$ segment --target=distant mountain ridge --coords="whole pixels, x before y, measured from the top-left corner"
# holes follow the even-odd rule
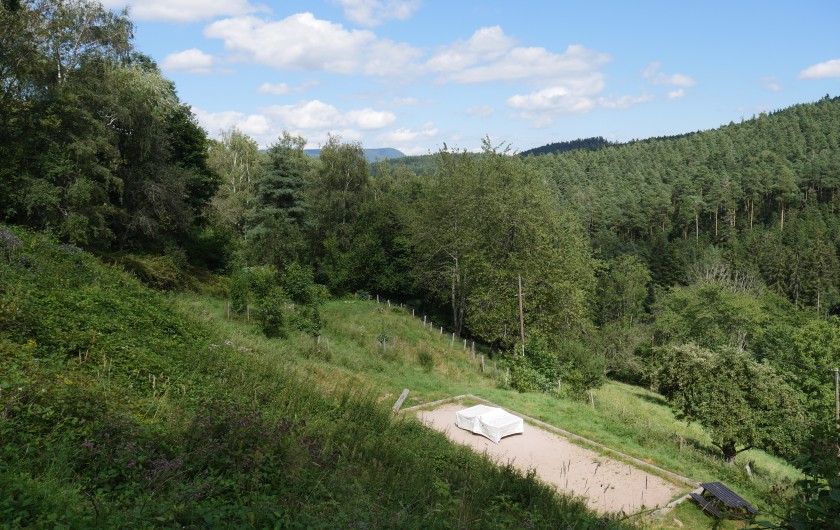
[[[365,156],[369,163],[388,159],[396,159],[405,157],[406,155],[397,149],[393,148],[374,148],[372,149],[364,149]],[[320,156],[320,149],[305,149],[304,153],[312,157],[316,158]]]

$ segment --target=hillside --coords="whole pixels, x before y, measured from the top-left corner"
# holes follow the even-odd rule
[[[378,406],[364,375],[392,365],[422,375],[423,368],[412,361],[398,361],[388,352],[364,360],[361,366],[350,360],[370,334],[332,313],[327,320],[337,330],[321,350],[311,337],[261,340],[249,324],[224,321],[222,306],[178,302],[146,288],[122,271],[102,265],[82,251],[21,230],[0,226],[0,348],[3,370],[0,374],[0,436],[2,440],[0,517],[5,527],[65,526],[70,528],[205,526],[328,528],[352,526],[405,527],[520,528],[525,520],[540,526],[604,527],[604,520],[509,467],[499,467],[410,420],[394,420],[389,411],[391,399]],[[351,380],[339,375],[348,361],[356,365]],[[415,342],[418,353],[427,346]]]

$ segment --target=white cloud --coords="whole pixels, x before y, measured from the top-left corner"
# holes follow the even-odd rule
[[[687,75],[678,73],[676,74],[666,74],[659,71],[662,63],[654,62],[645,69],[642,76],[648,79],[652,84],[673,86],[689,88],[694,86],[698,83],[694,79]]]
[[[272,84],[266,82],[257,88],[257,92],[278,95],[283,95],[293,93],[302,92],[319,85],[319,81],[310,81],[294,87],[285,83]]]
[[[562,80],[569,82],[581,76],[586,76],[611,60],[611,56],[577,45],[571,45],[562,53],[558,54],[541,47],[517,47],[514,40],[506,35],[499,26],[478,29],[467,42],[459,41],[441,50],[427,61],[425,66],[428,71],[440,74],[439,82],[478,83],[499,81],[552,82],[557,85]]]
[[[766,76],[768,77],[763,77],[758,80],[765,89],[775,92],[781,91],[782,87],[777,81],[775,77],[771,76]]]
[[[372,110],[368,108],[343,112],[334,106],[317,100],[299,102],[295,105],[275,105],[264,110],[267,114],[287,128],[302,130],[331,130],[342,127],[356,127],[366,130],[378,129],[388,126],[396,120],[396,116],[392,112]]]
[[[400,145],[415,141],[419,139],[425,139],[432,138],[438,135],[438,129],[431,123],[426,123],[422,130],[414,130],[407,128],[401,128],[381,134],[377,138],[382,144],[391,145]]]
[[[128,7],[133,19],[173,22],[190,22],[206,20],[221,16],[240,16],[267,10],[262,6],[254,6],[247,0],[106,0],[102,0],[102,4],[108,9],[119,9]]]
[[[367,27],[374,27],[388,20],[405,20],[411,17],[420,6],[421,2],[416,0],[336,0],[344,9],[345,17],[352,22]]]
[[[616,109],[624,109],[639,104],[651,101],[652,97],[648,95],[636,96],[624,96],[613,98],[598,96],[603,88],[603,83],[594,82],[589,84],[550,87],[528,94],[511,96],[507,101],[508,106],[518,111],[520,117],[531,121],[532,126],[539,128],[550,125],[558,114],[583,114],[599,108]]]
[[[342,120],[349,124],[357,126],[364,130],[380,129],[389,125],[396,121],[396,117],[393,113],[385,111],[376,111],[366,107],[365,109],[350,111],[345,114]]]
[[[565,113],[584,113],[590,111],[596,107],[597,103],[596,99],[581,93],[576,94],[566,87],[559,86],[547,88],[527,95],[516,95],[509,98],[506,103],[512,108],[530,113],[545,111]]]
[[[413,97],[397,97],[392,101],[393,105],[398,106],[415,106],[420,104],[420,99]]]
[[[207,74],[211,73],[215,60],[214,56],[206,54],[197,48],[193,48],[183,51],[170,54],[165,57],[161,65],[162,70],[176,72],[182,72],[194,74]]]
[[[472,117],[488,117],[492,115],[495,111],[494,107],[487,105],[482,106],[477,106],[471,107],[467,109],[467,114]]]
[[[208,130],[212,137],[217,137],[220,132],[234,127],[253,138],[261,146],[266,147],[275,141],[285,131],[304,137],[309,147],[315,147],[326,142],[329,134],[337,134],[345,141],[362,141],[366,131],[378,130],[393,124],[397,117],[391,113],[367,109],[343,111],[330,104],[315,100],[301,102],[295,105],[276,105],[261,109],[259,114],[246,114],[234,111],[210,112],[194,108],[194,112],[201,126]]]
[[[686,91],[683,89],[679,89],[672,91],[668,92],[668,93],[666,97],[670,100],[674,100],[683,98],[686,94]]]
[[[507,37],[499,26],[481,28],[476,31],[468,41],[459,41],[441,50],[427,61],[426,66],[431,72],[455,72],[481,62],[492,61],[501,57],[513,47],[514,43],[513,39]]]
[[[409,45],[378,38],[370,30],[347,30],[340,24],[317,19],[310,13],[299,13],[278,21],[268,22],[255,17],[239,17],[217,21],[204,28],[205,37],[223,40],[226,49],[244,54],[247,60],[285,70],[310,71],[323,71],[345,75],[362,74],[375,76],[404,73],[409,64],[422,53]]]
[[[582,76],[587,79],[592,79],[588,74],[611,59],[608,55],[589,50],[581,46],[572,45],[563,54],[557,54],[540,47],[522,48],[513,48],[498,60],[464,69],[444,76],[444,80],[460,83],[479,83],[495,81],[532,81],[549,80],[553,81],[564,80],[574,82]]]
[[[408,147],[402,146],[404,147],[398,147],[397,149],[407,156],[420,156],[425,155],[432,154],[431,148],[420,146],[416,146]]]
[[[253,137],[258,140],[262,139],[271,132],[272,127],[270,121],[266,116],[259,114],[255,114],[247,115],[241,112],[229,111],[213,113],[209,112],[193,107],[193,111],[201,126],[207,130],[211,136],[216,137],[220,131],[228,130],[234,127],[246,134]]]
[[[840,59],[833,59],[831,60],[813,65],[801,71],[799,75],[799,79],[818,79],[834,77],[840,77]]]
[[[263,83],[259,88],[258,86],[257,92],[262,93],[266,93],[278,95],[282,95],[290,93],[291,89],[289,85],[285,83],[273,84],[267,83]]]
[[[633,96],[627,95],[615,98],[603,98],[605,97],[598,98],[598,105],[601,107],[611,109],[625,109],[640,104],[647,103],[653,101],[653,97],[649,95]]]

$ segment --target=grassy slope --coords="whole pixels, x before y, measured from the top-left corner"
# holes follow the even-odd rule
[[[119,270],[105,266],[75,248],[56,245],[41,236],[0,227],[0,527],[135,527],[422,528],[619,527],[509,467],[501,468],[409,419],[394,420],[386,404],[377,405],[374,398],[392,375],[426,395],[445,395],[475,374],[467,365],[451,371],[449,387],[434,390],[440,376],[417,368],[412,360],[370,355],[371,328],[395,329],[416,324],[407,317],[377,312],[372,305],[346,305],[363,320],[342,317],[342,302],[329,305],[330,341],[319,350],[310,337],[266,341],[250,325],[225,321],[220,301],[182,297],[174,300],[149,290]],[[420,341],[410,348],[440,347],[439,338]]]
[[[779,459],[754,449],[739,456],[735,466],[726,465],[699,426],[677,421],[661,396],[638,387],[612,382],[594,392],[595,409],[587,403],[541,394],[521,394],[508,389],[490,373],[482,375],[477,362],[456,338],[452,348],[451,336],[423,326],[420,318],[411,318],[410,311],[373,302],[347,300],[330,302],[323,310],[324,336],[319,346],[311,338],[295,335],[281,345],[263,339],[241,322],[224,320],[223,302],[190,296],[180,302],[192,311],[205,311],[205,315],[222,333],[272,353],[281,364],[294,365],[306,373],[315,374],[325,388],[338,388],[350,381],[367,389],[388,405],[394,402],[403,388],[409,388],[411,393],[404,407],[462,394],[471,393],[594,440],[621,451],[699,481],[723,481],[767,512],[774,508],[766,503],[776,491],[788,489],[801,474]],[[674,516],[692,525],[703,524],[707,519],[690,503],[676,510]],[[425,369],[420,358],[425,351],[434,359],[434,369]],[[749,461],[754,475],[749,476],[743,467]],[[685,442],[680,452],[680,436]]]

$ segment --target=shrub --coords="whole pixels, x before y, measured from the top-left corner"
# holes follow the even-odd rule
[[[172,256],[160,256],[138,255],[129,254],[119,258],[118,263],[125,269],[146,285],[155,289],[169,291],[183,289],[185,282],[185,275]]]
[[[284,335],[283,327],[285,320],[285,307],[288,302],[288,296],[282,288],[276,286],[268,289],[266,293],[258,298],[257,317],[263,332],[267,337],[279,337]]]
[[[561,387],[569,397],[578,398],[583,397],[589,389],[600,387],[603,383],[605,363],[604,356],[593,352],[580,341],[572,340],[562,341],[559,348],[559,360]]]
[[[231,275],[229,285],[229,293],[231,301],[231,308],[234,313],[241,313],[245,311],[249,301],[250,293],[250,278],[247,270],[239,266]]]
[[[433,354],[426,350],[420,350],[418,353],[418,360],[422,368],[427,372],[431,372],[435,365],[434,358]]]

